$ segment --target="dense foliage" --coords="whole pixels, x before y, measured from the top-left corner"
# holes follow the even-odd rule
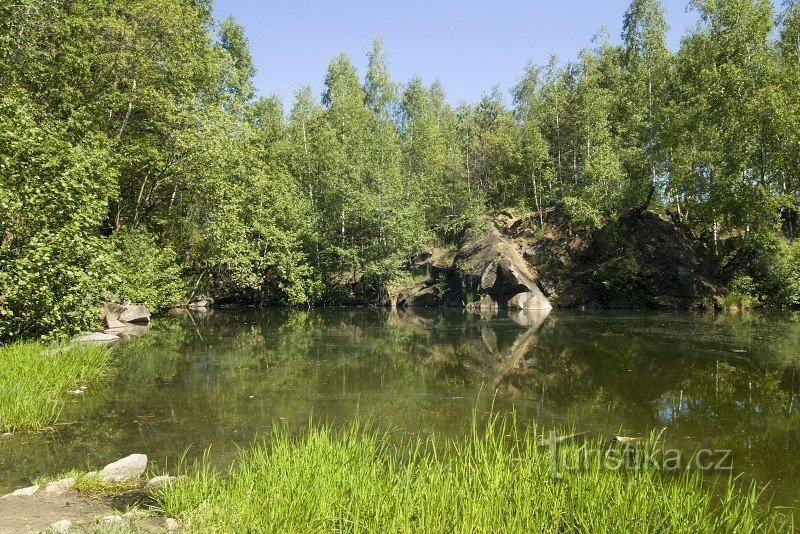
[[[255,98],[252,78],[255,71],[243,29],[235,20],[213,21],[209,0],[0,0],[0,338],[63,334],[89,327],[102,290],[112,290],[165,307],[183,301],[195,287],[256,302],[317,303],[341,299],[335,288],[355,282],[377,298],[402,276],[404,266],[431,238],[448,239],[489,208],[516,207],[538,211],[543,223],[553,210],[569,214],[575,223],[595,228],[631,209],[666,208],[710,242],[721,266],[739,250],[757,250],[753,258],[777,254],[786,267],[753,267],[744,276],[768,276],[777,280],[753,280],[762,300],[784,305],[798,302],[797,253],[774,237],[795,238],[800,190],[800,2],[790,1],[776,14],[770,0],[691,0],[701,19],[674,54],[664,45],[667,27],[659,0],[633,0],[625,16],[620,45],[599,34],[574,62],[529,66],[511,93],[511,107],[497,89],[474,104],[449,105],[441,86],[414,79],[401,86],[391,79],[380,40],[374,43],[363,79],[344,54],[331,60],[320,100],[302,87],[288,110],[274,98]],[[139,264],[152,272],[126,271]],[[144,244],[129,243],[138,234]]]

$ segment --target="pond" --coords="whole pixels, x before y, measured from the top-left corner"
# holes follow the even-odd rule
[[[279,425],[302,431],[310,422],[338,424],[360,419],[403,436],[434,434],[456,437],[468,435],[473,415],[515,412],[520,425],[536,424],[541,429],[573,429],[601,437],[638,436],[661,430],[668,446],[691,452],[703,448],[732,450],[734,471],[768,486],[778,504],[795,505],[800,494],[800,372],[800,315],[727,315],[633,312],[579,312],[470,314],[460,310],[420,310],[396,313],[372,309],[265,309],[174,315],[157,318],[147,337],[123,343],[114,350],[113,371],[106,380],[91,385],[85,394],[68,399],[60,422],[53,431],[18,436],[0,444],[0,492],[27,485],[34,476],[51,475],[70,468],[93,469],[130,453],[146,453],[156,466],[173,466],[186,453],[192,459],[211,447],[211,457],[224,467],[244,448]]]

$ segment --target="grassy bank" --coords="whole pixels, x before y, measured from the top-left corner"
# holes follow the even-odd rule
[[[548,449],[539,446],[534,430],[519,436],[510,425],[500,422],[464,441],[418,441],[396,446],[385,436],[354,426],[346,430],[311,429],[300,439],[281,432],[242,454],[227,474],[211,469],[207,460],[189,473],[187,478],[158,497],[166,515],[179,517],[189,532],[604,532],[779,532],[792,530],[793,525],[758,494],[731,482],[721,494],[710,490],[693,471],[674,476],[647,470],[612,471],[595,466],[553,477]],[[595,444],[567,445],[561,451],[568,456],[579,454]]]
[[[57,346],[50,346],[29,342],[0,346],[0,432],[15,432],[21,430],[39,430],[55,422],[60,414],[67,391],[101,375],[107,368],[109,350],[103,347],[88,344]]]

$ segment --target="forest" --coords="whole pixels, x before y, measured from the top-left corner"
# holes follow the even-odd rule
[[[400,83],[391,78],[387,54],[379,38],[371,45],[366,72],[359,73],[347,55],[338,55],[329,62],[322,95],[300,86],[292,103],[255,95],[255,69],[243,26],[233,19],[215,21],[209,0],[0,0],[0,340],[65,336],[91,328],[108,294],[161,309],[184,303],[198,287],[258,304],[320,305],[340,303],[342,282],[357,277],[371,287],[376,299],[408,275],[406,265],[428,243],[447,243],[497,209],[534,211],[544,227],[555,216],[567,217],[576,230],[599,228],[633,210],[669,211],[709,246],[718,265],[736,264],[729,286],[761,304],[784,307],[800,305],[800,248],[796,241],[800,195],[800,1],[791,0],[776,9],[769,0],[691,0],[700,22],[684,36],[677,52],[667,48],[664,10],[658,0],[631,0],[619,38],[599,32],[576,58],[553,58],[545,65],[529,64],[508,94],[495,89],[475,103],[450,104],[441,84],[416,78]]]

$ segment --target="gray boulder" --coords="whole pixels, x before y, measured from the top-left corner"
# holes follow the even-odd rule
[[[68,478],[46,484],[44,488],[44,494],[54,496],[62,495],[67,492],[71,490],[74,486],[76,482],[76,478]]]
[[[124,306],[122,311],[119,316],[119,321],[126,323],[149,323],[151,314],[147,307],[139,304],[129,304]]]
[[[135,479],[141,476],[146,470],[148,458],[143,454],[134,454],[107,465],[101,470],[98,476],[104,482],[123,482]]]

